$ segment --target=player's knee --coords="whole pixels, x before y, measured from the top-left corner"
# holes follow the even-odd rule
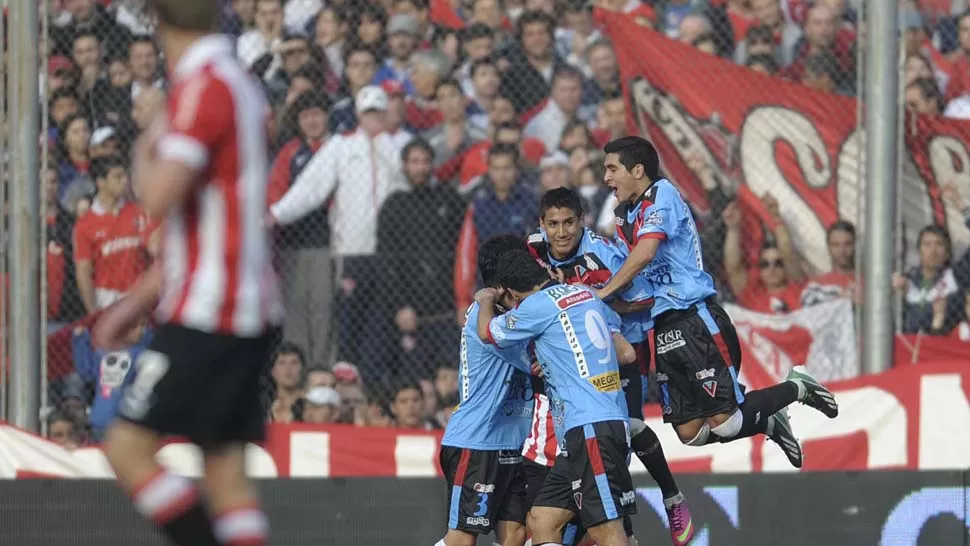
[[[711,428],[710,432],[721,438],[733,438],[739,434],[743,424],[743,416],[740,410],[737,409],[725,419]]]
[[[475,535],[462,531],[451,529],[447,533],[442,542],[448,546],[475,546],[477,542],[477,538]]]
[[[699,427],[683,425],[677,428],[677,433],[679,438],[684,445],[695,446],[700,446],[705,445],[711,432],[709,424],[706,421],[701,423]]]

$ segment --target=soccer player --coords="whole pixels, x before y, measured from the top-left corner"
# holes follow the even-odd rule
[[[658,153],[646,139],[630,136],[611,141],[605,148],[605,182],[614,192],[620,204],[616,210],[618,239],[630,252],[625,263],[597,293],[600,298],[610,298],[639,276],[650,282],[655,298],[651,313],[655,323],[656,362],[665,422],[672,423],[683,444],[694,445],[730,441],[763,432],[780,445],[794,467],[801,467],[803,454],[783,409],[798,400],[833,418],[839,413],[835,397],[801,366],[795,367],[783,383],[745,394],[736,376],[741,364],[741,348],[731,319],[713,298],[716,294],[711,276],[704,271],[699,238],[691,212],[676,188],[660,175]]]
[[[683,546],[689,543],[695,531],[686,501],[676,484],[657,436],[643,421],[643,402],[644,388],[649,369],[650,350],[647,335],[654,325],[649,312],[654,299],[649,285],[643,277],[637,277],[619,297],[610,304],[621,316],[623,337],[636,348],[637,366],[620,366],[621,383],[625,393],[630,417],[631,447],[660,488],[663,496],[673,545]],[[625,253],[609,241],[586,228],[583,221],[582,199],[573,189],[559,188],[547,192],[540,202],[540,231],[530,236],[528,245],[535,255],[561,272],[566,282],[570,284],[578,283],[597,288],[603,287],[615,271],[621,267],[625,259]]]
[[[162,255],[126,296],[107,310],[94,329],[98,346],[114,349],[132,323],[155,307],[156,336],[135,362],[136,378],[121,397],[118,420],[107,431],[103,449],[122,487],[131,495],[135,507],[180,546],[264,546],[269,524],[245,471],[244,445],[265,439],[264,415],[260,403],[260,378],[283,315],[278,283],[271,264],[270,238],[263,221],[268,163],[267,105],[260,86],[234,56],[232,40],[214,33],[222,5],[216,0],[150,0],[172,79],[168,110],[134,144],[134,184],[149,216],[165,220]],[[191,481],[165,470],[154,458],[164,436],[184,436],[203,450],[205,502]]]
[[[504,350],[480,340],[476,330],[480,305],[474,302],[466,313],[466,322],[460,337],[459,391],[460,401],[446,428],[439,456],[441,467],[448,483],[449,519],[447,535],[435,546],[474,546],[478,535],[487,534],[493,530],[501,546],[522,546],[526,539],[525,521],[526,513],[521,448],[528,433],[532,415],[533,403],[529,361],[524,347],[520,345]],[[518,235],[497,236],[485,242],[478,251],[478,267],[485,286],[496,286],[496,270],[500,256],[512,250],[526,250],[525,242]]]
[[[627,546],[627,536],[621,519],[636,512],[635,494],[626,460],[629,450],[628,410],[620,385],[617,352],[611,335],[620,330],[620,317],[586,287],[565,285],[550,280],[547,272],[528,251],[516,250],[501,256],[498,267],[499,291],[488,287],[475,295],[480,305],[476,331],[483,341],[506,349],[532,341],[545,381],[554,421],[563,449],[545,480],[528,517],[534,545],[560,545],[564,526],[578,513],[591,538],[600,546]],[[501,316],[495,316],[496,300],[512,310]]]

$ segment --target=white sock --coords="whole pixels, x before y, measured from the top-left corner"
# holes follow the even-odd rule
[[[434,546],[447,546],[443,538],[441,540],[437,542]]]

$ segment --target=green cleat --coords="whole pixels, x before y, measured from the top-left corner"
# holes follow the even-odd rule
[[[811,407],[825,414],[828,418],[833,419],[838,416],[839,410],[838,404],[832,392],[830,391],[811,375],[807,368],[803,366],[796,366],[788,373],[787,380],[793,382],[798,386],[799,394],[798,400],[802,403]]]
[[[787,409],[782,409],[769,417],[769,419],[766,431],[766,436],[781,447],[789,461],[795,468],[801,468],[803,463],[803,454],[802,449],[798,440],[795,436],[788,417]]]

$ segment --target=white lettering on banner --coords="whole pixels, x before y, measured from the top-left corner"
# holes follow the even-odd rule
[[[970,202],[970,167],[970,154],[963,142],[953,136],[943,135],[936,135],[929,142],[928,149],[932,173],[935,179],[943,183],[953,183],[957,188],[965,202]],[[966,227],[962,213],[947,202],[946,207],[946,224],[951,237],[956,255],[970,243],[970,234]]]
[[[327,432],[293,431],[289,435],[290,468],[289,477],[330,477],[331,435]]]
[[[970,405],[963,391],[962,380],[960,374],[921,376],[921,393],[933,393],[932,395],[920,397],[919,418],[920,439],[919,444],[919,469],[924,470],[937,470],[970,467],[970,441],[965,432],[970,429]]]
[[[436,437],[427,435],[402,435],[397,436],[395,451],[395,458],[397,469],[397,477],[433,477],[438,475],[436,461],[438,450],[438,443]]]

